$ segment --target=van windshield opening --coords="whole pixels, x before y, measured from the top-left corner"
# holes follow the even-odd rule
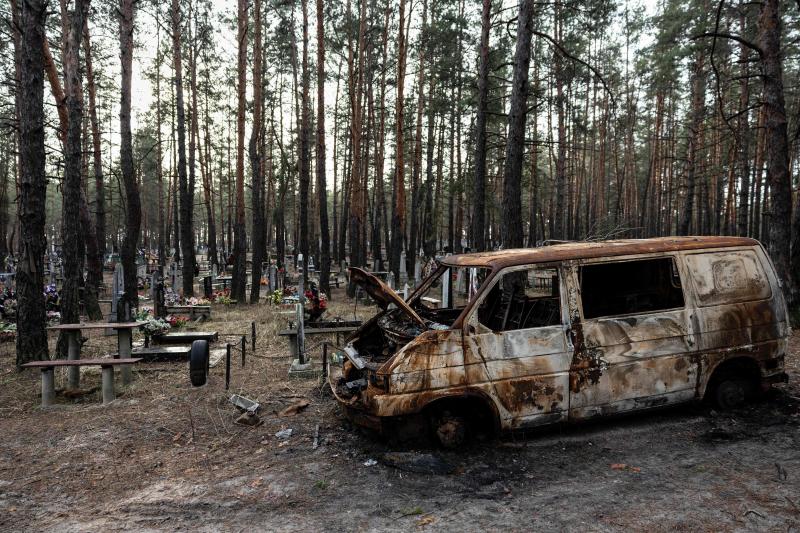
[[[412,306],[421,317],[445,325],[451,325],[475,296],[490,272],[489,268],[448,266],[434,273],[431,281],[426,290],[417,297]]]
[[[585,319],[622,315],[649,313],[664,310],[680,308],[684,306],[684,299],[680,276],[673,257],[617,262],[611,262],[581,266],[579,270],[583,315]]]

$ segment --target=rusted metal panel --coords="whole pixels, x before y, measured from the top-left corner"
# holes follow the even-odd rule
[[[443,263],[447,265],[499,268],[545,262],[551,262],[602,257],[614,257],[618,256],[715,248],[759,246],[758,241],[749,238],[733,237],[701,236],[703,237],[668,237],[645,239],[618,240],[595,242],[575,242],[535,248],[517,249],[455,255],[444,258]]]

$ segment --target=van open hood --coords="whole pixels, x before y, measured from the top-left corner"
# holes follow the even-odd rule
[[[380,279],[358,267],[349,267],[350,277],[351,281],[364,289],[367,293],[378,305],[381,309],[386,310],[390,304],[393,304],[406,315],[421,326],[426,327],[425,322],[399,295]]]

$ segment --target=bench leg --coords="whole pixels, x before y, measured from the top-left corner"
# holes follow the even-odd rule
[[[80,359],[80,347],[78,342],[78,338],[81,332],[75,331],[68,331],[68,360],[76,360]],[[80,367],[68,367],[68,387],[71,389],[78,389],[80,385]]]
[[[53,404],[55,395],[54,388],[54,371],[53,367],[46,367],[41,370],[42,393],[41,396],[41,403],[42,407],[47,407]]]
[[[114,370],[113,366],[102,366],[102,385],[103,403],[107,404],[115,400],[114,380]]]
[[[118,350],[119,358],[131,358],[131,343],[132,333],[130,329],[120,329],[118,332]],[[132,371],[130,365],[122,365],[121,372],[123,385],[129,385],[132,380]]]

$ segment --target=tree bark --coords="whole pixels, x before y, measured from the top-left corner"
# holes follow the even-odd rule
[[[797,289],[792,276],[790,257],[792,185],[789,164],[789,150],[781,58],[781,24],[778,0],[765,0],[761,5],[761,10],[758,22],[758,40],[761,53],[763,88],[765,138],[766,150],[765,158],[768,184],[770,189],[770,205],[769,244],[772,259],[781,282],[789,305],[793,305],[798,299]]]
[[[82,148],[81,144],[83,100],[80,66],[80,48],[85,14],[85,7],[83,0],[75,0],[72,12],[69,16],[68,33],[64,38],[64,61],[65,99],[68,120],[64,145],[64,167],[63,200],[64,211],[62,219],[62,249],[64,265],[64,278],[60,297],[61,324],[80,323],[80,290],[83,284],[83,248],[81,238],[81,225],[80,218],[69,212],[81,205],[82,183]]]
[[[693,69],[691,95],[692,108],[687,151],[686,180],[687,184],[685,197],[677,230],[678,235],[689,235],[693,213],[695,198],[696,177],[703,122],[705,107],[705,93],[706,77],[704,65],[705,55],[703,49],[697,49]],[[654,212],[650,216],[657,216]]]
[[[330,297],[329,277],[331,264],[330,251],[330,241],[327,204],[327,191],[325,169],[326,148],[325,143],[325,102],[324,98],[325,64],[324,17],[323,0],[316,0],[317,32],[317,120],[316,143],[316,170],[319,211],[320,233],[321,237],[320,264],[320,290]]]
[[[310,98],[309,92],[310,78],[308,59],[308,17],[307,0],[302,0],[301,4],[302,10],[302,30],[303,46],[302,51],[301,96],[300,145],[299,172],[299,249],[303,256],[302,271],[304,286],[308,286],[309,240],[308,206],[309,202],[310,166]]]
[[[502,235],[504,249],[517,248],[523,246],[523,228],[521,199],[522,195],[521,178],[525,142],[528,90],[528,76],[533,26],[534,0],[522,0],[519,7],[517,38],[514,62],[513,80],[509,115],[503,188]]]
[[[252,172],[252,271],[250,298],[250,304],[258,304],[260,296],[261,266],[265,251],[265,243],[264,230],[265,226],[263,201],[264,179],[262,160],[262,154],[260,154],[263,110],[262,39],[262,25],[261,0],[254,0],[253,37],[253,127],[249,143],[249,154],[251,162]]]
[[[183,285],[181,289],[185,297],[193,296],[194,264],[192,216],[190,203],[193,203],[193,191],[190,191],[187,173],[186,148],[186,126],[182,74],[181,11],[180,0],[172,0],[171,16],[175,96],[178,145],[178,159],[177,164],[180,208],[179,212],[180,242],[181,254],[183,259],[182,268]]]
[[[43,95],[44,87],[44,61],[45,25],[47,14],[47,3],[43,0],[27,0],[22,3],[20,13],[20,84],[16,93],[16,104],[19,117],[19,192],[18,215],[20,229],[18,263],[16,282],[18,302],[17,313],[16,361],[17,367],[29,361],[48,359],[48,347],[45,329],[46,323],[45,302],[43,292],[43,255],[46,249],[45,232],[45,205],[46,197],[44,109]]]
[[[400,0],[399,9],[399,17],[397,54],[398,56],[395,113],[395,139],[396,145],[395,168],[395,176],[393,190],[392,230],[391,241],[390,268],[395,275],[395,279],[399,281],[401,251],[405,232],[405,195],[404,160],[404,87],[406,64],[405,19],[405,0]]]
[[[125,299],[132,309],[138,307],[138,296],[136,262],[138,241],[140,236],[141,216],[141,204],[138,185],[134,169],[131,126],[131,96],[134,16],[134,0],[120,0],[120,41],[121,75],[120,128],[120,164],[126,199],[126,228],[121,253],[121,259],[124,271]]]
[[[246,280],[246,237],[244,195],[244,164],[245,126],[247,67],[247,18],[248,0],[238,0],[238,10],[237,23],[238,27],[237,88],[237,134],[236,157],[236,216],[234,228],[234,265],[231,296],[240,304],[245,304]]]
[[[473,215],[472,238],[474,251],[482,251],[486,250],[485,233],[486,160],[487,144],[486,128],[488,109],[489,48],[489,37],[491,22],[490,16],[491,10],[491,0],[483,0],[481,23],[481,38],[479,48],[479,67],[477,85],[476,133],[474,188],[473,194],[474,210]]]
[[[102,161],[101,139],[96,104],[96,87],[95,83],[88,24],[84,20],[83,37],[86,82],[88,94],[89,117],[91,126],[92,143],[93,170],[95,186],[95,219],[93,237],[95,241],[96,257],[92,258],[92,254],[88,254],[87,290],[98,293],[103,282],[102,275],[102,261],[106,248],[106,229],[105,188]],[[94,317],[94,310],[87,307],[90,317]],[[87,236],[87,245],[92,236]]]

